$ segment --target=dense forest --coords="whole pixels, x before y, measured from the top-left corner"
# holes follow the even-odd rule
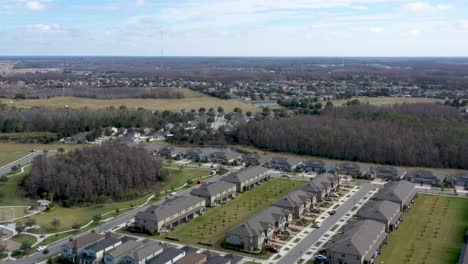
[[[142,109],[136,110],[129,110],[123,106],[118,109],[112,109],[98,110],[94,111],[85,109],[65,109],[43,108],[17,109],[11,109],[0,106],[0,132],[8,133],[31,132],[48,132],[55,133],[60,138],[71,136],[78,133],[88,131],[92,131],[96,129],[111,126],[119,128],[144,128],[146,127],[158,129],[168,122],[174,123],[181,122],[186,122],[193,119],[194,112],[177,113],[168,111],[157,111],[153,112]]]
[[[339,159],[397,165],[439,167],[468,169],[468,120],[456,109],[449,106],[430,104],[408,104],[378,107],[376,106],[356,104],[338,108],[327,108],[319,116],[302,116],[272,120],[253,121],[240,127],[233,135],[233,142],[275,151],[290,152]]]
[[[135,197],[143,191],[160,183],[165,179],[162,170],[162,162],[154,157],[142,147],[130,147],[124,144],[105,144],[101,146],[90,147],[54,157],[39,156],[33,160],[31,174],[24,180],[24,187],[27,194],[32,197],[47,197],[59,202],[65,206],[69,206],[81,203],[90,203],[103,202],[110,198],[115,200]]]

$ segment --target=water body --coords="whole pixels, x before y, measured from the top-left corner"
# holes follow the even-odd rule
[[[252,105],[259,108],[264,108],[268,107],[279,106],[279,104],[275,102],[255,102],[253,103],[249,103]]]

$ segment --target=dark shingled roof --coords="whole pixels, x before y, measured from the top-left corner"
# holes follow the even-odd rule
[[[373,198],[379,200],[385,200],[392,201],[400,203],[406,202],[410,196],[414,196],[416,191],[415,188],[415,184],[408,181],[396,181],[394,182],[390,182],[385,184],[384,188],[379,190]]]
[[[395,221],[399,218],[397,216],[396,219],[392,219],[396,214],[400,214],[400,205],[396,203],[389,201],[368,201],[358,212],[356,216],[365,219],[370,219],[383,221],[384,222]]]
[[[86,250],[91,250],[95,252],[99,252],[118,243],[118,242],[122,240],[115,238],[111,237],[100,241],[92,245],[87,247]]]
[[[159,205],[153,205],[143,212],[139,212],[136,216],[138,218],[160,221],[169,217],[200,202],[205,201],[205,199],[196,196],[190,195],[186,195],[188,196],[184,196],[172,198],[168,198],[163,204]]]
[[[150,264],[164,264],[170,261],[176,257],[180,255],[185,252],[183,250],[171,247],[170,248],[164,249],[162,253],[152,258],[145,263]]]
[[[244,182],[268,171],[268,169],[260,166],[253,166],[255,167],[250,167],[240,171],[231,173],[227,176],[221,180],[229,182],[234,183],[239,183]]]
[[[198,196],[206,197],[210,197],[228,190],[229,189],[234,188],[234,192],[235,190],[236,185],[232,183],[224,181],[217,181],[215,182],[209,183],[205,183],[198,188],[191,190],[191,194]]]

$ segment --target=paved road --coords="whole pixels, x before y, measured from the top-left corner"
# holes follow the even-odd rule
[[[41,253],[36,253],[25,258],[19,260],[13,261],[4,261],[0,263],[7,263],[24,264],[37,263],[50,257],[56,255],[60,252],[60,247],[65,244],[70,240],[64,239],[48,247],[49,253],[45,255]],[[97,232],[103,232],[111,230],[120,225],[124,225],[126,223],[130,221],[135,217],[138,212],[146,210],[151,204],[131,211],[115,218],[106,223],[99,226],[94,229]],[[181,196],[188,195],[192,189],[196,188],[199,186],[194,186],[190,188],[179,192],[178,192],[176,196]],[[205,181],[206,182],[212,182],[216,181],[220,178],[226,174],[222,175],[218,175]],[[76,237],[80,237],[89,233],[91,231],[88,231]],[[151,205],[158,205],[164,201],[162,200]]]
[[[317,229],[310,233],[298,244],[293,248],[276,263],[280,264],[291,264],[296,262],[304,253],[308,251],[311,246],[313,245],[330,229],[346,214],[355,206],[355,202],[359,201],[366,196],[373,187],[370,183],[362,184],[360,190],[352,197],[340,207],[336,210],[336,214],[328,217],[322,224],[321,228]]]
[[[36,152],[28,154],[28,155],[24,157],[9,165],[0,168],[0,177],[6,174],[11,172],[11,167],[18,164],[21,166],[23,166],[29,163],[36,157],[43,154],[43,151],[36,151]]]

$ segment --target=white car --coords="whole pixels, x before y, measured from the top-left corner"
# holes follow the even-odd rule
[[[45,250],[47,247],[45,246],[40,246],[36,248],[37,253],[38,252],[41,252]]]
[[[170,195],[173,196],[177,194],[176,192],[171,192]]]

